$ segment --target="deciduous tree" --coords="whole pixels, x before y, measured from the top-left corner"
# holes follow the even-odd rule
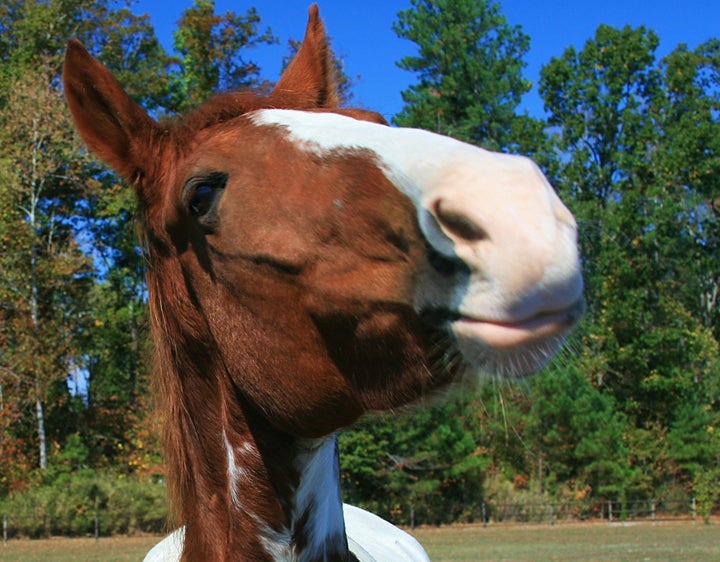
[[[102,188],[110,178],[88,157],[70,121],[58,82],[65,45],[70,37],[80,37],[93,52],[103,52],[116,71],[160,69],[166,64],[146,17],[137,17],[124,8],[116,10],[112,1],[54,0],[47,2],[21,2],[6,4],[0,15],[3,42],[0,48],[0,138],[5,148],[0,166],[3,207],[0,259],[3,271],[0,287],[2,318],[0,344],[0,377],[5,389],[13,389],[13,401],[22,413],[29,412],[27,405],[32,404],[35,431],[29,435],[26,423],[17,423],[11,431],[35,448],[38,467],[47,468],[51,442],[61,446],[67,434],[81,429],[84,404],[72,395],[66,382],[69,376],[86,372],[89,349],[87,344],[92,325],[89,297],[96,280],[99,253],[112,242],[109,223],[126,229],[133,210],[109,220],[96,214],[99,202],[108,200],[108,192]],[[146,88],[155,83],[149,79]]]
[[[262,44],[270,44],[276,41],[270,30],[260,31],[260,16],[255,8],[249,8],[243,16],[230,11],[222,15],[215,14],[215,0],[195,0],[194,4],[183,12],[174,35],[174,47],[179,54],[179,68],[173,77],[176,97],[172,109],[183,112],[200,104],[216,91],[248,87],[262,88],[263,84],[259,77],[259,67],[247,57],[250,49]]]
[[[712,41],[691,54],[682,45],[663,61],[656,60],[657,36],[647,29],[601,27],[580,51],[570,48],[542,69],[540,86],[551,123],[557,132],[559,172],[556,182],[580,222],[589,306],[585,343],[597,359],[589,378],[601,391],[610,393],[639,430],[653,431],[659,442],[669,427],[680,422],[682,410],[692,403],[697,415],[714,404],[719,377],[717,344],[707,306],[715,290],[717,217],[708,212],[708,200],[717,188],[717,139],[720,134],[717,109],[717,51]]]

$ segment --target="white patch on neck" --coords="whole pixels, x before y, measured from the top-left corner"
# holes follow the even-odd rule
[[[345,528],[341,495],[337,454],[337,436],[331,435],[322,439],[305,441],[300,444],[301,448],[295,459],[295,467],[300,471],[300,482],[295,495],[295,504],[293,510],[293,520],[295,521],[307,512],[309,516],[305,524],[304,531],[307,536],[307,543],[298,558],[299,562],[307,560],[323,560],[325,554],[323,549],[327,546],[329,541],[345,540]]]
[[[271,528],[254,516],[255,521],[261,524],[260,539],[262,545],[265,550],[272,558],[274,562],[296,562],[292,541],[292,533],[287,529],[277,531]]]
[[[236,451],[228,439],[226,431],[223,428],[223,441],[226,451],[227,463],[228,483],[231,500],[234,508],[239,511],[243,509],[243,505],[241,500],[239,491],[241,482],[247,475],[247,471],[236,461]],[[255,453],[254,447],[247,443],[243,443],[242,447],[238,447],[238,452],[241,456],[249,454],[248,447]]]
[[[308,560],[322,560],[329,541],[345,540],[345,529],[337,460],[336,435],[321,439],[302,441],[294,463],[299,473],[299,484],[295,494],[293,503],[291,529],[274,530],[252,513],[246,513],[260,525],[260,540],[266,552],[277,562],[302,562]],[[245,442],[234,448],[228,438],[227,433],[223,430],[223,442],[226,450],[227,462],[228,483],[232,504],[238,511],[243,509],[239,491],[242,480],[247,477],[247,472],[239,462],[243,456],[253,456],[258,454],[256,449],[249,443]],[[301,552],[296,554],[293,542],[295,522],[307,512],[307,518],[302,527],[308,541]]]

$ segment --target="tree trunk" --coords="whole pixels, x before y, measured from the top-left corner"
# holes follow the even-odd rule
[[[30,250],[30,273],[31,277],[30,298],[30,312],[35,342],[39,350],[39,294],[37,234],[37,218],[36,214],[42,188],[42,181],[38,180],[37,165],[37,149],[40,145],[39,136],[37,129],[37,120],[33,120],[34,138],[34,146],[32,162],[32,190],[30,196],[30,203],[28,211],[28,218],[34,234]],[[33,375],[35,383],[35,403],[39,453],[39,466],[42,471],[47,470],[47,451],[44,409],[41,389],[39,367],[33,356]]]
[[[39,461],[40,469],[44,471],[47,469],[47,450],[43,403],[40,399],[39,394],[39,389],[36,389],[38,394],[36,398],[36,416],[39,445]]]

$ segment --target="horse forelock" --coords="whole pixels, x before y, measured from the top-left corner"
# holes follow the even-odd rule
[[[199,131],[231,120],[255,110],[272,107],[272,103],[268,96],[249,91],[229,92],[215,94],[204,103],[180,118],[169,123],[175,137],[175,141],[181,144],[189,145]]]

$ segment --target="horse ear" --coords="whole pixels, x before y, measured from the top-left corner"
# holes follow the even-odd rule
[[[128,96],[109,70],[92,57],[80,42],[74,39],[69,42],[66,52],[63,75],[64,91],[69,108],[78,129],[87,146],[100,158],[112,167],[124,178],[134,183],[147,172],[147,147],[157,127],[156,122]]]
[[[309,8],[309,17],[304,39],[295,57],[287,67],[271,94],[272,99],[278,106],[301,109],[324,108],[337,108],[339,103],[334,76],[333,62],[323,23],[319,16],[318,5],[314,4]]]

